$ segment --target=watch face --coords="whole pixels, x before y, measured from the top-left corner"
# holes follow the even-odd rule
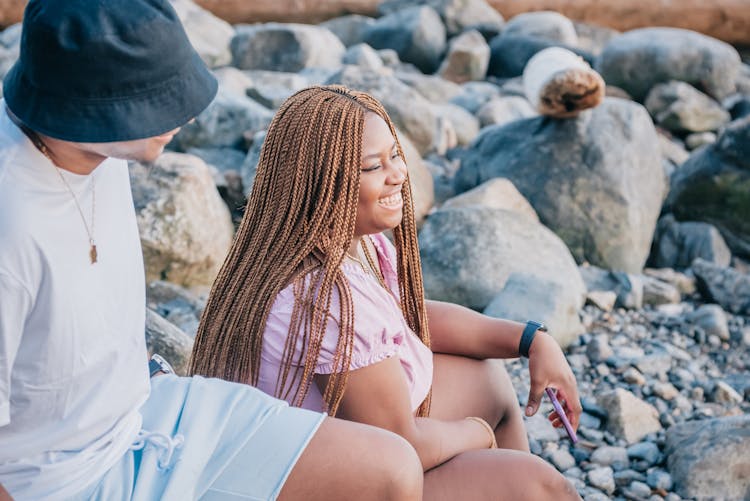
[[[539,324],[538,330],[542,331],[543,332],[548,332],[548,330],[547,326],[543,324]]]

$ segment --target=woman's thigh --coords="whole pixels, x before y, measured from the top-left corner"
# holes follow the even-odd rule
[[[463,499],[478,501],[489,500],[495,501],[548,500],[553,499],[557,501],[581,500],[573,486],[553,467],[539,458],[528,453],[514,450],[491,449],[462,453],[440,466],[425,472],[423,501],[445,501]]]
[[[430,417],[447,420],[462,419],[469,416],[480,416],[495,428],[499,446],[528,452],[528,442],[521,412],[516,394],[502,360],[477,360],[466,357],[442,354],[434,354],[433,394]]]

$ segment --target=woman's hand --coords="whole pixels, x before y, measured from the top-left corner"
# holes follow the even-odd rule
[[[559,345],[551,336],[538,330],[529,350],[530,390],[525,415],[530,416],[536,413],[539,407],[545,388],[549,387],[557,389],[557,397],[563,407],[567,417],[574,429],[577,430],[582,410],[578,393],[576,380]],[[553,410],[548,417],[555,427],[562,427],[562,422]]]

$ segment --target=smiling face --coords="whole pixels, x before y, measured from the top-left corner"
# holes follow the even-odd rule
[[[386,122],[374,112],[368,112],[365,117],[363,132],[362,156],[358,205],[355,226],[355,237],[377,233],[394,228],[400,224],[403,214],[402,185],[407,179],[407,169],[404,161],[399,154],[396,142]]]

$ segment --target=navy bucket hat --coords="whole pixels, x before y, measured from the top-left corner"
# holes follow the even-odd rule
[[[74,142],[104,142],[125,141],[157,136],[181,126],[204,110],[216,95],[218,84],[189,42],[178,16],[167,0],[31,0],[25,9],[19,59],[5,77],[3,93],[6,105],[29,128],[51,137]]]

